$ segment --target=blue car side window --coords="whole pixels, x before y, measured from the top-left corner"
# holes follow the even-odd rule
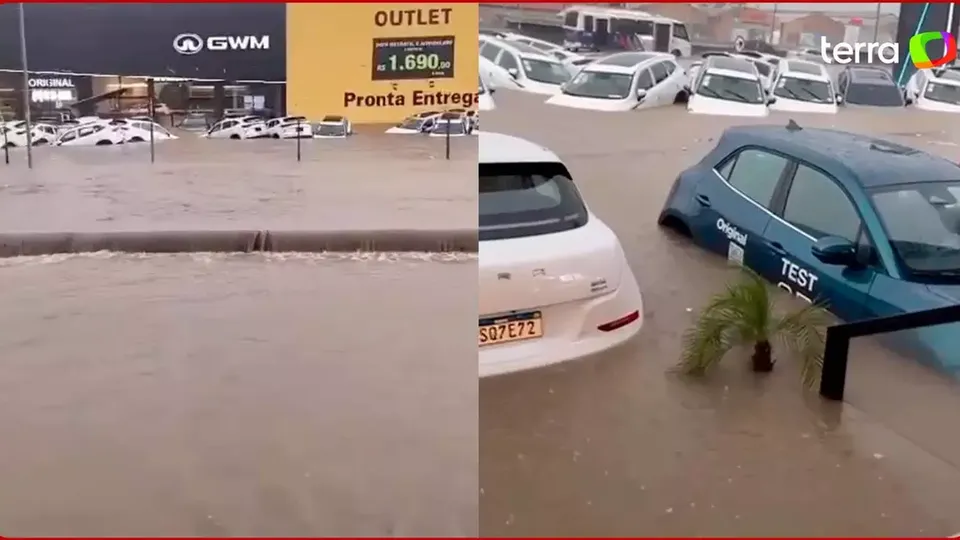
[[[783,219],[812,237],[818,239],[824,236],[837,236],[856,244],[861,226],[861,222],[858,212],[845,193],[833,179],[816,170],[801,164],[797,168],[786,201],[783,213]]]
[[[788,160],[781,156],[755,149],[745,149],[739,153],[732,163],[732,169],[724,175],[730,185],[745,196],[764,207],[768,209],[784,169],[788,165]],[[726,169],[726,163],[722,169]]]

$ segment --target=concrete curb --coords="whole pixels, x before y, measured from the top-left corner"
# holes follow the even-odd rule
[[[354,252],[358,251],[403,252],[460,252],[477,253],[479,246],[477,230],[381,230],[359,231],[249,231],[165,231],[84,233],[74,232],[38,233],[0,233],[0,258],[68,253],[84,253],[102,251],[138,253],[228,252]]]

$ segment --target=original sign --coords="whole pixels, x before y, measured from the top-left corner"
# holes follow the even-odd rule
[[[73,88],[75,87],[72,79],[68,78],[30,78],[28,81],[28,88]]]
[[[353,107],[357,108],[364,107],[373,108],[414,106],[419,107],[434,107],[438,108],[451,107],[471,108],[478,102],[478,93],[464,92],[452,92],[415,90],[408,96],[402,93],[392,92],[385,94],[358,94],[354,92],[345,92],[343,99],[344,107]]]
[[[374,24],[379,27],[392,26],[428,26],[449,25],[450,23],[452,8],[432,8],[428,9],[384,10],[375,12],[374,17]]]
[[[428,37],[392,38],[373,38],[372,81],[386,80],[434,79],[454,77],[455,40],[454,36],[432,36]]]

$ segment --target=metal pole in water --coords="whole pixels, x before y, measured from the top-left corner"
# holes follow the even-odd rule
[[[156,122],[155,113],[155,80],[151,78],[147,80],[148,100],[148,112],[151,120],[150,125],[150,157],[151,163],[155,163],[155,136],[154,123]]]
[[[297,135],[296,139],[297,159],[298,162],[301,162],[301,137],[302,133],[301,130],[302,126],[301,125],[301,121],[298,117],[297,122]]]
[[[878,1],[875,17],[875,27],[873,39],[874,43],[878,41],[879,30],[881,11],[882,3]],[[952,3],[951,8],[952,10]]]
[[[4,153],[5,164],[8,165],[10,164],[9,148],[9,144],[7,130],[6,125],[0,126],[3,131],[3,135],[4,143],[3,147]]]
[[[451,121],[447,120],[445,124],[446,125],[445,142],[445,159],[450,161],[450,155],[451,151],[450,146],[451,136],[450,138]]]
[[[27,49],[25,35],[25,24],[24,7],[23,3],[19,3],[19,23],[20,43],[23,78],[23,98],[26,138],[27,164],[28,168],[32,169],[32,131],[30,109],[29,82],[29,75],[27,59]]]

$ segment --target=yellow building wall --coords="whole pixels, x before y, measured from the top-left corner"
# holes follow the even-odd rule
[[[375,3],[368,4],[295,3],[287,5],[287,112],[316,120],[327,114],[347,116],[353,124],[394,123],[415,112],[456,108],[475,108],[478,89],[478,41],[479,13],[477,4]],[[452,78],[446,78],[448,66],[434,46],[449,45],[449,38],[453,38]],[[393,41],[384,38],[411,38],[415,37],[444,38],[424,40],[395,54],[398,44],[411,44],[411,40]],[[374,40],[380,38],[379,56],[375,53]],[[381,67],[375,74],[374,65]]]

